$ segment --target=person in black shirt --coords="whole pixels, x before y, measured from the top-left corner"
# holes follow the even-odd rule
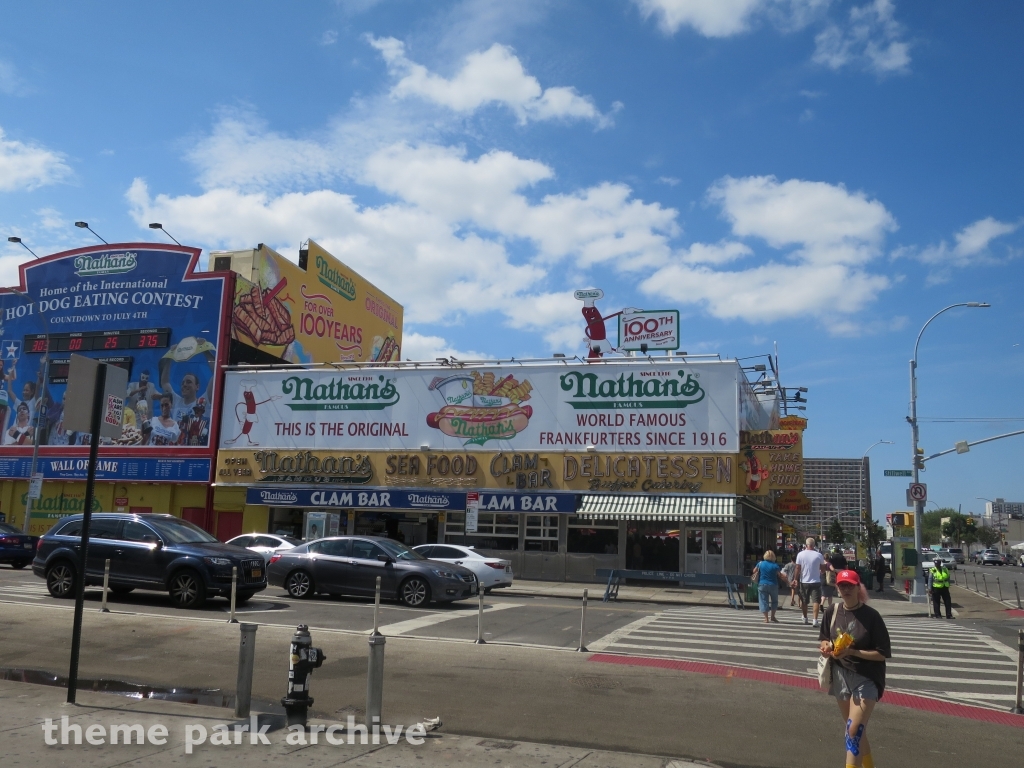
[[[836,580],[842,603],[827,609],[823,617],[819,638],[821,655],[831,655],[832,684],[829,692],[837,699],[842,716],[846,723],[846,766],[862,765],[866,768],[875,768],[865,731],[874,706],[884,693],[886,660],[891,657],[891,643],[885,623],[879,613],[867,605],[867,594],[856,571],[842,570],[837,575]],[[852,644],[833,654],[836,643],[842,633],[852,636]]]

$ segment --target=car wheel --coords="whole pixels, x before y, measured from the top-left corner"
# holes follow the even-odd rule
[[[206,601],[206,587],[199,575],[194,570],[183,570],[175,574],[171,579],[169,593],[172,602],[177,608],[188,609],[200,607]]]
[[[430,588],[428,583],[424,579],[417,577],[412,577],[403,582],[399,590],[399,598],[402,603],[409,607],[417,607],[429,605],[430,600]]]
[[[113,586],[109,588],[114,595],[121,596],[127,595],[134,591],[135,587],[125,586]]]
[[[314,593],[312,577],[306,572],[300,570],[290,573],[285,582],[285,587],[290,596],[294,598],[301,599],[312,597]]]
[[[23,561],[19,562],[15,562],[11,564],[13,568],[19,570],[24,568],[28,565],[28,561]]]
[[[74,596],[76,588],[76,573],[74,568],[69,562],[58,562],[50,567],[46,573],[46,581],[48,590],[53,597],[60,599],[70,598]]]

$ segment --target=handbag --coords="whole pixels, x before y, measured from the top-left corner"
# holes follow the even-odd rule
[[[830,655],[820,655],[817,664],[817,672],[819,685],[822,690],[827,691],[831,688],[833,674],[832,665],[832,659]],[[833,631],[838,611],[837,607],[830,608],[833,613],[829,628],[829,640]]]

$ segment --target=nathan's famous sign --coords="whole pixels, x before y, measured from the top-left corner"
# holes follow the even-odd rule
[[[369,362],[387,362],[400,360],[403,307],[330,254],[311,239],[306,250],[301,251],[298,265],[264,245],[247,251],[215,252],[210,255],[211,269],[232,269],[238,273],[232,311],[232,338],[292,363]]]
[[[260,449],[222,450],[218,455],[217,484],[288,486],[283,491],[305,486],[375,487],[380,488],[492,490],[527,493],[552,491],[630,494],[734,494],[742,491],[744,480],[735,455],[677,452],[655,453],[552,453],[521,451],[442,451],[362,452]]]
[[[550,451],[739,453],[739,432],[770,427],[771,416],[755,402],[740,403],[741,368],[734,362],[683,362],[667,360],[655,362],[616,361],[581,364],[485,365],[461,368],[439,366],[401,367],[365,366],[227,372],[225,383],[221,449],[256,447],[281,450],[342,450],[350,452],[417,450],[517,450]]]

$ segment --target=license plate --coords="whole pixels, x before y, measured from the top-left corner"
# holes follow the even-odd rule
[[[34,546],[30,543],[24,543],[23,546],[26,549],[32,549],[33,547]]]
[[[512,570],[510,566],[506,566],[505,571],[507,573],[512,573]]]
[[[251,577],[254,578],[261,578],[263,572],[259,569],[255,569],[251,571]]]
[[[476,585],[473,585],[471,588],[471,594],[477,594],[477,589]]]

